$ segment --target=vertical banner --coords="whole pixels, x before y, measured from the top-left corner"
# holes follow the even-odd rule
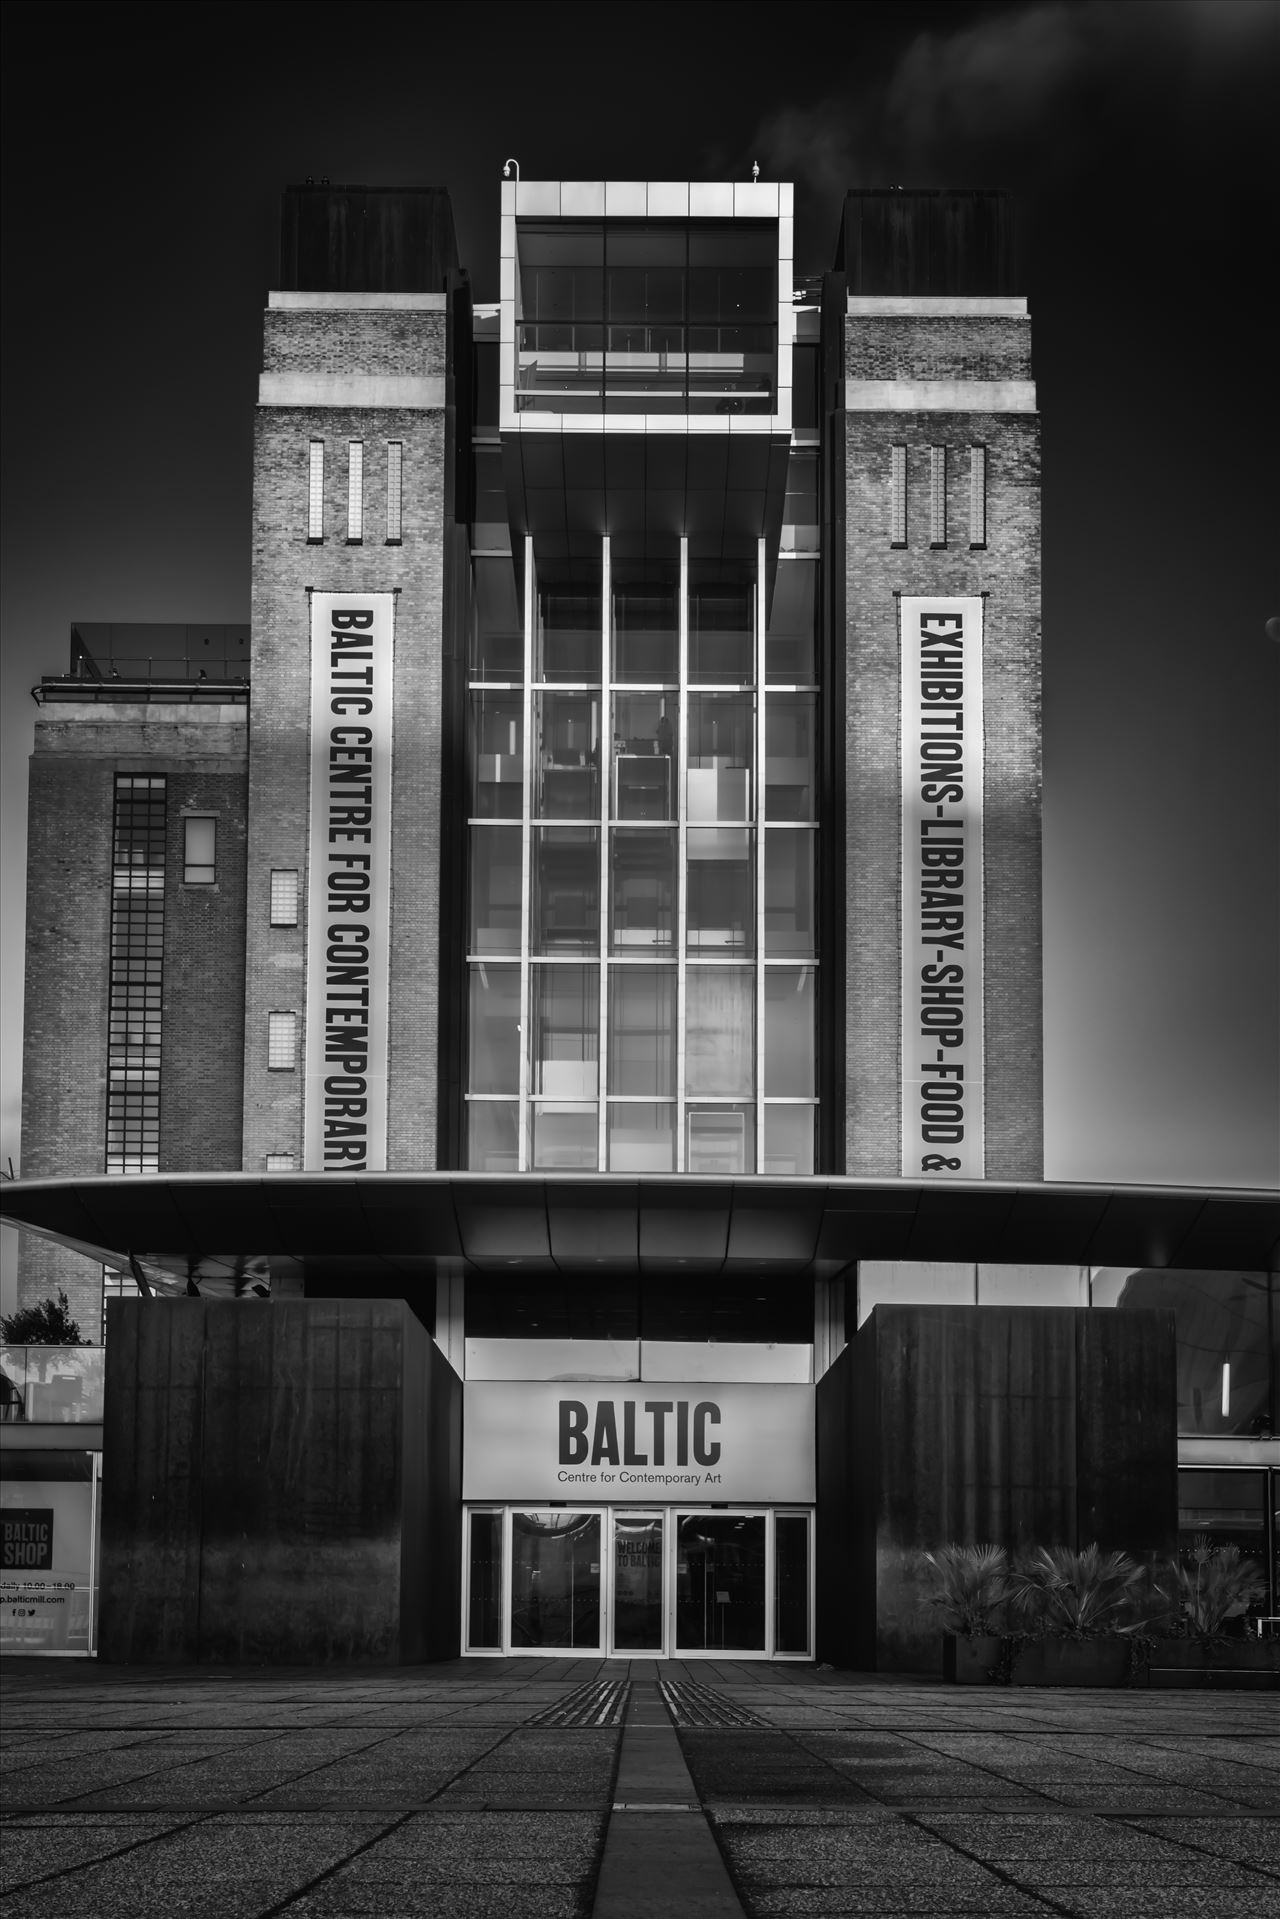
[[[982,681],[983,601],[979,598],[903,598],[899,599],[901,668],[902,1022],[902,1175],[981,1178],[984,1172],[983,899],[983,736]]]
[[[346,1173],[387,1168],[388,1013],[389,990],[392,695],[394,595],[383,593],[312,594],[310,624],[312,674],[310,827],[308,872],[304,1164],[308,1169]]]

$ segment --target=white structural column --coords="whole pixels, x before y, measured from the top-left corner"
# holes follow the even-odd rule
[[[755,762],[754,797],[751,813],[754,820],[755,878],[755,1078],[754,1082],[756,1139],[754,1164],[757,1174],[763,1170],[765,1108],[764,1104],[765,982],[765,837],[766,723],[765,702],[766,680],[765,653],[766,613],[766,544],[762,537],[757,544],[755,606]]]
[[[521,1026],[519,1056],[518,1171],[529,1171],[529,1137],[531,1129],[530,1086],[530,1048],[534,1031],[531,997],[530,945],[532,881],[532,836],[531,823],[534,773],[533,700],[532,692],[536,595],[533,537],[525,536],[523,666],[523,723],[524,739],[521,828],[520,987]]]
[[[677,901],[675,936],[675,955],[677,966],[677,1044],[676,1171],[687,1170],[685,1098],[686,1094],[687,913],[687,786],[688,752],[689,554],[687,537],[680,538],[678,625],[679,631],[678,682]]]
[[[599,743],[599,815],[600,825],[598,1043],[597,1081],[598,1119],[597,1168],[607,1170],[607,1059],[609,1004],[610,840],[611,796],[614,777],[611,677],[611,550],[609,534],[602,535],[601,571],[602,589]]]

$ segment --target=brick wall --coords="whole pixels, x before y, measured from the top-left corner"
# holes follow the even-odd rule
[[[1040,1179],[1043,1175],[1042,1049],[1039,423],[1035,415],[1008,413],[850,412],[846,421],[845,686],[846,872],[846,1172],[891,1177],[900,1172],[900,767],[898,594],[984,595],[985,1174],[992,1179]],[[894,338],[914,343],[914,358],[869,366],[866,339],[889,338],[898,322],[872,323],[860,316],[847,322],[846,369],[851,377],[958,377],[956,328],[978,332],[969,321],[911,319]],[[987,549],[968,548],[968,449],[973,443],[987,448]],[[929,448],[946,445],[950,510],[946,549],[930,548]],[[908,542],[905,550],[890,546],[889,497],[890,448],[908,447]],[[1003,352],[1004,321],[995,326],[990,358],[969,362],[964,378],[1023,377]],[[927,332],[931,323],[943,330],[935,348]]]
[[[436,1162],[437,1003],[439,980],[440,775],[442,695],[442,605],[445,422],[443,409],[259,407],[255,433],[252,708],[244,1094],[244,1170],[261,1171],[266,1153],[289,1152],[302,1164],[310,659],[308,587],[320,591],[396,591],[393,746],[390,1062],[388,1160],[391,1170],[433,1169]],[[268,366],[347,373],[407,371],[443,375],[446,316],[442,312],[272,311],[267,316]],[[299,1012],[299,1069],[292,1074],[266,1070],[267,1013],[279,1009]],[[297,929],[272,929],[267,920],[270,870],[296,867],[302,878],[303,908]],[[325,442],[325,541],[310,545],[307,538],[308,456],[312,438]],[[347,445],[354,438],[364,443],[364,544],[347,545]],[[387,441],[403,443],[402,545],[385,545]]]
[[[1030,320],[1026,317],[995,315],[967,316],[870,316],[860,314],[847,320],[846,376],[855,379],[1027,379],[1031,377]]]

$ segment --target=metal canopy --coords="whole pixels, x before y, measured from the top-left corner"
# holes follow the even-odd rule
[[[1280,1194],[1265,1191],[822,1178],[742,1178],[443,1174],[202,1174],[17,1181],[0,1188],[0,1218],[93,1258],[124,1266],[130,1254],[168,1264],[202,1256],[242,1254],[288,1263],[310,1291],[409,1296],[439,1276],[472,1272],[521,1278],[635,1273],[734,1277],[786,1271],[801,1281],[834,1276],[863,1259],[1260,1270],[1280,1265]]]

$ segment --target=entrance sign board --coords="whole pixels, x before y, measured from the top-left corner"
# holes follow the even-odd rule
[[[983,955],[983,598],[904,598],[900,598],[902,923],[901,1044],[902,1175],[979,1178],[984,1174]]]
[[[391,762],[394,595],[390,593],[338,594],[311,594],[311,771],[307,914],[304,1166],[308,1170],[343,1173],[386,1170],[390,914]]]
[[[671,1503],[812,1503],[815,1497],[814,1387],[807,1385],[688,1382],[529,1382],[475,1381],[464,1386],[464,1500]]]

